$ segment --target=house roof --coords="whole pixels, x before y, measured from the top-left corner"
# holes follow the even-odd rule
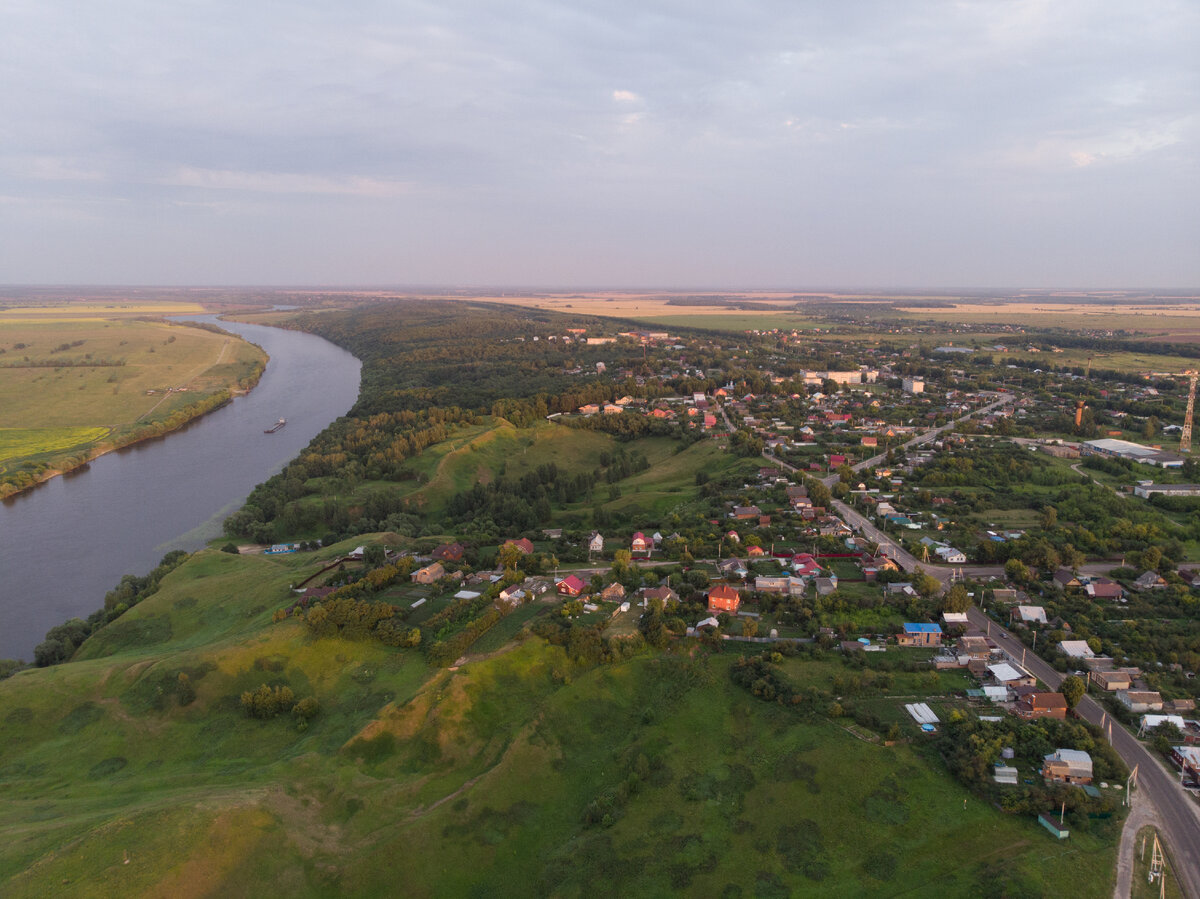
[[[709,600],[731,600],[739,598],[739,593],[734,587],[722,584],[712,587],[709,592]]]
[[[1062,761],[1072,765],[1086,765],[1089,769],[1092,763],[1092,759],[1086,751],[1060,748],[1053,753],[1044,756],[1045,761]]]
[[[1059,644],[1060,648],[1065,654],[1074,658],[1090,658],[1095,655],[1085,640],[1072,640],[1070,641],[1061,641]]]
[[[1035,692],[1028,695],[1024,700],[1031,708],[1038,709],[1052,709],[1061,708],[1065,709],[1068,707],[1065,697],[1060,693]]]
[[[1005,682],[1021,679],[1028,676],[1008,663],[1000,663],[987,666],[988,670],[998,681]]]
[[[582,590],[585,586],[583,581],[575,575],[569,575],[558,582],[559,584],[564,585],[576,590]]]
[[[910,623],[906,622],[903,626],[905,633],[935,633],[939,634],[942,632],[940,625],[933,623]]]

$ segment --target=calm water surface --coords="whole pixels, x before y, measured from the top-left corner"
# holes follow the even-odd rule
[[[169,435],[103,456],[81,472],[53,479],[34,490],[0,503],[0,658],[32,658],[32,650],[49,628],[74,616],[85,617],[103,604],[103,596],[127,573],[144,574],[172,549],[194,550],[221,533],[222,520],[239,507],[254,486],[280,470],[328,424],[351,408],[360,387],[360,363],[351,354],[316,336],[258,325],[219,321],[212,315],[195,319],[212,322],[262,347],[271,359],[258,385],[247,395]],[[273,435],[262,432],[282,417],[287,425]]]

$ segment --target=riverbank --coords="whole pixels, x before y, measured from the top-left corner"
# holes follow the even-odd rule
[[[259,348],[270,361],[252,391],[226,402],[223,395],[209,410],[178,424],[165,440],[145,431],[138,442],[105,454],[64,477],[55,477],[0,503],[0,528],[7,536],[0,544],[0,568],[5,574],[5,589],[0,595],[0,658],[29,658],[48,629],[75,616],[85,617],[102,605],[105,592],[127,575],[150,571],[171,550],[196,551],[221,534],[223,520],[242,505],[250,491],[295,458],[319,432],[352,407],[358,395],[361,365],[351,354],[321,338],[304,332],[215,320],[211,314],[202,319]],[[158,326],[158,350],[169,332],[180,335],[173,347],[185,341],[184,329]],[[174,384],[184,384],[187,375],[201,368],[199,355],[187,371],[176,364]],[[280,418],[287,418],[287,427],[267,436],[262,430]],[[146,397],[136,413],[145,412],[161,396]],[[230,335],[208,335],[209,340],[224,341]],[[249,376],[251,367],[243,366],[238,375]]]
[[[5,500],[27,492],[61,475],[79,471],[104,455],[162,437],[179,430],[252,390],[259,383],[270,357],[260,347],[227,330],[198,323],[180,322],[175,324],[219,334],[224,341],[216,358],[178,387],[170,387],[160,393],[162,398],[130,423],[108,427],[106,435],[90,441],[81,441],[66,448],[18,454],[0,462],[0,500]],[[97,430],[93,428],[5,428],[1,430],[36,447],[48,432],[61,439],[64,432]],[[165,403],[194,389],[197,382],[204,382],[202,389],[208,391],[194,401],[173,409],[164,417],[143,421]],[[230,341],[238,341],[240,351],[234,354],[246,356],[246,348],[254,348],[250,358],[225,362]],[[224,377],[222,383],[210,373],[217,368],[227,369],[227,375],[238,375],[234,381]],[[116,376],[112,374],[104,387],[92,385],[98,393]],[[146,389],[145,396],[156,396],[160,391]],[[252,366],[247,374],[240,374],[248,363]],[[168,342],[175,343],[175,335],[170,335]]]

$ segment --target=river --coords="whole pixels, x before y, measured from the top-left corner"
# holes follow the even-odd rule
[[[257,386],[246,395],[168,435],[102,456],[84,470],[56,478],[0,504],[0,658],[32,659],[32,651],[49,628],[72,617],[85,617],[102,605],[104,596],[126,573],[145,574],[171,549],[196,550],[221,533],[222,520],[238,508],[253,487],[277,472],[331,422],[348,411],[358,396],[361,365],[353,355],[315,335],[258,325],[218,321],[215,316],[197,316],[194,320],[211,322],[262,347],[271,358]],[[282,417],[287,425],[271,435],[263,432]]]

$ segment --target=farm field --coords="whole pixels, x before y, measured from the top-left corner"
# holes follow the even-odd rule
[[[889,747],[858,738],[832,720],[757,699],[729,678],[737,652],[667,651],[605,665],[585,664],[535,637],[454,671],[429,668],[419,652],[333,637],[313,638],[295,618],[272,624],[272,612],[290,599],[288,584],[350,546],[279,558],[202,552],[164,578],[162,588],[84,645],[78,662],[20,673],[0,684],[0,892],[15,897],[191,894],[388,895],[402,881],[408,896],[662,895],[667,893],[854,896],[870,893],[980,894],[1000,880],[1025,894],[1109,894],[1114,845],[1096,833],[1076,832],[1066,847],[1053,842],[1028,816],[1006,815],[961,788],[921,740]],[[321,710],[303,730],[287,715],[264,722],[243,715],[237,697],[262,683],[290,685],[298,697],[316,697]],[[792,683],[828,688],[852,671],[834,654],[786,659],[780,670]],[[961,674],[895,673],[893,691],[948,702]],[[183,702],[179,674],[187,674],[196,698]],[[897,702],[879,696],[881,715]]]
[[[137,438],[144,428],[175,427],[197,414],[194,410],[232,388],[251,384],[266,361],[260,349],[235,337],[193,327],[145,319],[144,315],[196,311],[195,304],[133,304],[119,307],[83,306],[20,308],[0,311],[0,492],[10,492]]]
[[[1200,330],[1200,312],[1193,303],[1166,304],[1153,306],[1056,303],[1014,301],[991,304],[958,303],[953,309],[931,308],[905,308],[901,301],[896,311],[901,317],[936,322],[954,323],[1019,325],[1034,328],[1095,329],[1125,330],[1151,333]]]

